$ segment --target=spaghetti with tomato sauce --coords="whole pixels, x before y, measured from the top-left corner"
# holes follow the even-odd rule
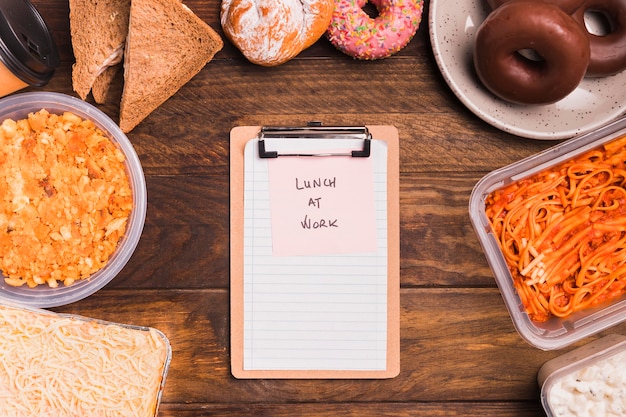
[[[516,289],[531,319],[541,323],[553,316],[563,318],[575,312],[618,298],[626,292],[626,135],[604,145],[526,179],[521,180],[489,194],[485,200],[487,217],[504,255]]]

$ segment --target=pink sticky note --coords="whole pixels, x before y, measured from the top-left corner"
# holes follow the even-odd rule
[[[334,157],[279,157],[268,162],[269,175],[273,254],[279,256],[343,254],[352,253],[371,253],[376,251],[376,226],[373,164],[370,158]]]

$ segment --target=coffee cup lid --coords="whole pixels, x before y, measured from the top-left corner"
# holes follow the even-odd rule
[[[32,86],[43,86],[49,81],[59,63],[59,57],[56,45],[43,19],[34,6],[27,0],[0,0],[0,61],[15,75],[26,83]]]

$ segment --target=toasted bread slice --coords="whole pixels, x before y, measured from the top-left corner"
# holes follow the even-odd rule
[[[219,34],[178,0],[132,0],[129,27],[124,58],[124,83],[120,108],[120,127],[125,132],[129,132],[159,106],[174,94],[206,65],[223,46],[223,42]]]
[[[131,0],[70,0],[70,27],[75,63],[72,68],[72,80],[73,88],[84,101],[90,92],[96,79],[108,68],[121,62],[123,58],[124,47],[128,29],[130,6]],[[105,74],[100,81],[99,89],[106,92],[113,77]]]

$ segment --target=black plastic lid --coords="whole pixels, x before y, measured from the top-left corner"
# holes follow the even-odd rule
[[[0,61],[15,75],[30,86],[43,86],[49,81],[59,63],[59,57],[56,45],[42,17],[31,3],[27,0],[0,0]]]

